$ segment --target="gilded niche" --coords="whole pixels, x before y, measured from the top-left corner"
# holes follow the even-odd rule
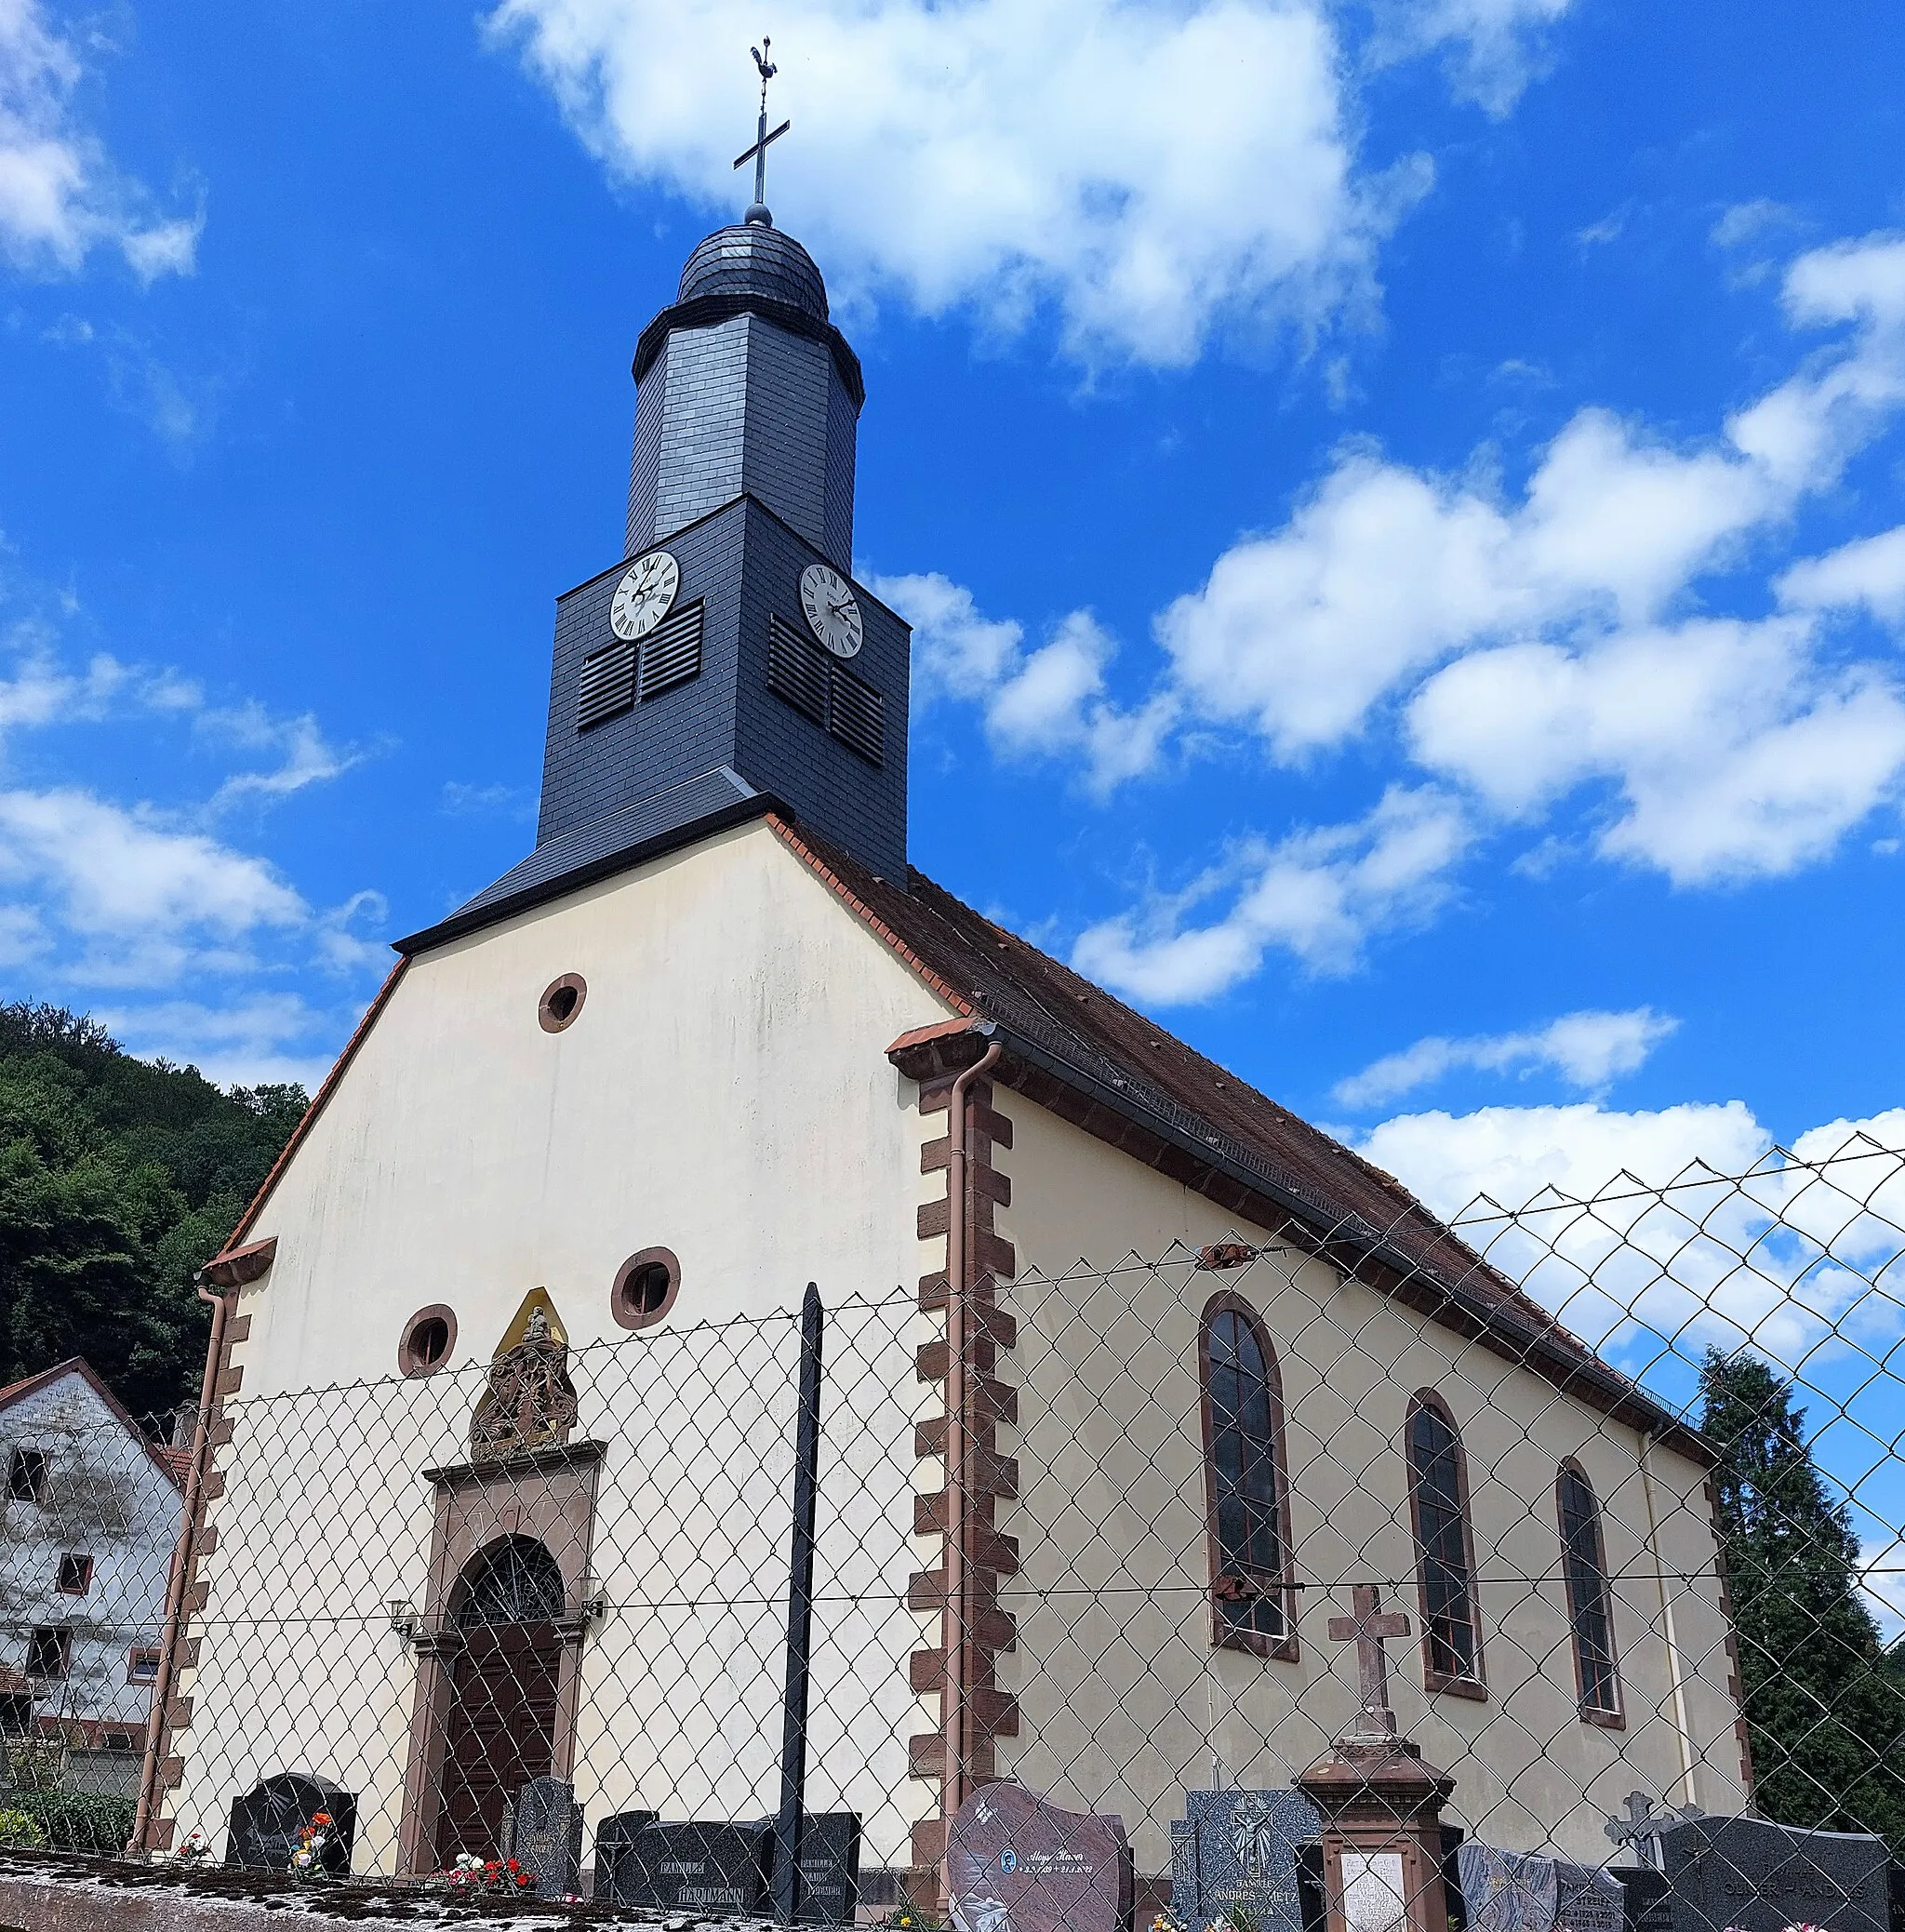
[[[578,1397],[567,1369],[567,1340],[545,1289],[538,1288],[527,1297],[507,1331],[489,1368],[486,1386],[473,1413],[470,1434],[472,1459],[493,1459],[566,1442],[579,1416]]]

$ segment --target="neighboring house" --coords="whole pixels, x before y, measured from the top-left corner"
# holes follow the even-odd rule
[[[180,1526],[184,1456],[148,1439],[87,1362],[75,1357],[0,1391],[0,1725],[18,1734],[30,1729],[75,1753],[115,1752],[135,1767],[128,1778],[74,1778],[113,1787],[133,1784],[157,1669],[168,1566]]]
[[[273,1773],[318,1773],[356,1796],[356,1870],[425,1872],[496,1843],[508,1784],[485,1754],[502,1739],[514,1781],[541,1771],[572,1780],[589,1818],[695,1801],[708,1818],[753,1816],[759,1779],[723,1737],[779,1737],[778,1664],[678,1641],[667,1616],[586,1612],[699,1571],[704,1548],[650,1511],[635,1478],[655,1449],[653,1420],[629,1374],[588,1411],[589,1441],[518,1458],[473,1455],[474,1365],[510,1367],[535,1302],[545,1352],[665,1324],[719,1352],[703,1325],[788,1309],[817,1276],[833,1305],[919,1283],[917,1312],[860,1359],[852,1447],[868,1471],[855,1505],[885,1539],[831,1521],[820,1557],[835,1594],[863,1606],[855,1645],[816,1660],[816,1725],[866,1712],[854,1738],[813,1744],[858,1765],[838,1798],[863,1817],[869,1865],[934,1867],[962,1779],[1013,1773],[1074,1809],[1119,1809],[1145,1874],[1163,1872],[1184,1783],[1207,1774],[1206,1709],[1304,1712],[1312,1755],[1358,1713],[1328,1640],[1326,1591],[1299,1600],[1294,1548],[1327,1577],[1421,1578],[1422,1653],[1394,1659],[1397,1712],[1434,1763],[1462,1763],[1464,1810],[1514,1844],[1605,1853],[1604,1816],[1637,1783],[1732,1811],[1748,1800],[1703,1444],[1476,1258],[1389,1177],[913,871],[907,860],[908,627],[850,578],[859,369],[806,251],[753,212],[694,250],[674,303],[643,331],[626,559],[560,599],[537,849],[458,913],[417,936],[209,1278],[227,1297],[203,1521],[176,1650],[150,1844],[199,1826],[221,1842],[233,1798]],[[947,1273],[963,1308],[1009,1311],[976,1341],[964,1432],[1020,1457],[1031,1478],[950,1495],[926,1382],[944,1378]],[[1065,1304],[1100,1279],[1073,1266],[1178,1252],[1181,1284],[1127,1270],[1116,1351]],[[1187,1257],[1241,1235],[1289,1262],[1206,1282]],[[1565,1539],[1568,1591],[1525,1592],[1485,1629],[1475,1571],[1559,1579]],[[1232,1534],[1220,1458],[1265,1474],[1259,1534]],[[1066,1589],[1097,1552],[1146,1594],[1080,1606]],[[950,1084],[988,1056],[962,1099],[967,1201],[948,1205]],[[777,1523],[783,1478],[760,1456],[731,1522]],[[957,1536],[966,1600],[999,1610],[958,1632],[940,1563]],[[1239,1741],[1230,1774],[1285,1782],[1292,1766]],[[703,1592],[755,1601],[760,1575],[732,1564]],[[286,1500],[305,1463],[323,1467],[323,1511]],[[1102,1402],[1081,1395],[1106,1358],[1133,1365]],[[982,880],[991,819],[973,813],[966,869]],[[292,1695],[321,1642],[323,1689]],[[1373,1259],[1339,1235],[1386,1230]],[[1664,1578],[1690,1583],[1668,1624]]]

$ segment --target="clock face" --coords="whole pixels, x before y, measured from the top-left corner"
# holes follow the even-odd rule
[[[638,638],[655,627],[669,613],[679,588],[680,573],[676,560],[663,550],[643,556],[629,569],[617,590],[610,609],[610,628],[617,637],[628,642]]]
[[[826,565],[815,564],[805,569],[801,581],[801,597],[805,614],[817,638],[835,656],[846,660],[858,654],[862,645],[862,622],[859,609],[849,584],[840,574]]]

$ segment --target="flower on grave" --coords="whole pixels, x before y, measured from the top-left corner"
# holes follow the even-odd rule
[[[212,1847],[203,1830],[195,1827],[187,1836],[175,1854],[176,1859],[188,1862],[199,1862],[210,1857]]]
[[[1784,1927],[1784,1932],[1830,1932],[1828,1928],[1806,1922],[1803,1922]]]

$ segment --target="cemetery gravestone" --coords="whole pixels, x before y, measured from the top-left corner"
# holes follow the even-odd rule
[[[1126,1932],[1130,1923],[1134,1883],[1131,1853],[1122,1820],[1114,1817],[1066,1813],[1015,1782],[987,1784],[961,1806],[948,1830],[947,1860],[951,1917],[955,1932]]]
[[[1667,1878],[1661,1872],[1645,1866],[1617,1866],[1609,1868],[1609,1875],[1621,1885],[1624,1932],[1672,1932],[1672,1919]]]
[[[651,1822],[633,1838],[633,1894],[615,1902],[655,1908],[757,1913],[766,1910],[775,1831],[770,1820],[740,1822]]]
[[[1312,1804],[1293,1791],[1187,1791],[1185,1819],[1172,1822],[1172,1913],[1186,1926],[1202,1927],[1231,1912],[1241,1912],[1259,1932],[1304,1932],[1304,1917],[1299,1891],[1299,1846],[1321,1833],[1321,1819]]]
[[[1808,1923],[1834,1932],[1889,1932],[1889,1852],[1884,1841],[1871,1835],[1807,1831],[1751,1818],[1703,1818],[1681,1824],[1661,1837],[1672,1932],[1785,1932],[1786,1927]]]
[[[1623,1894],[1619,1882],[1603,1871],[1540,1855],[1515,1854],[1469,1841],[1458,1852],[1459,1881],[1469,1932],[1624,1932]]]
[[[796,1897],[796,1919],[802,1923],[846,1925],[854,1924],[859,1899],[860,1822],[857,1813],[807,1815],[803,1823],[798,1859],[799,1880]]]
[[[326,1875],[339,1879],[349,1875],[355,1819],[355,1795],[307,1774],[292,1772],[272,1777],[232,1803],[226,1866],[286,1872],[303,1830],[320,1813],[327,1814],[332,1821],[320,1862]]]
[[[572,1785],[553,1778],[539,1777],[526,1783],[505,1811],[503,1839],[505,1856],[515,1859],[532,1881],[528,1890],[540,1899],[564,1899],[578,1894],[583,1819],[580,1806],[574,1802]]]
[[[634,1846],[639,1833],[657,1821],[658,1814],[647,1811],[632,1811],[605,1819],[596,1829],[592,1897],[598,1902],[626,1905],[635,1903]]]

